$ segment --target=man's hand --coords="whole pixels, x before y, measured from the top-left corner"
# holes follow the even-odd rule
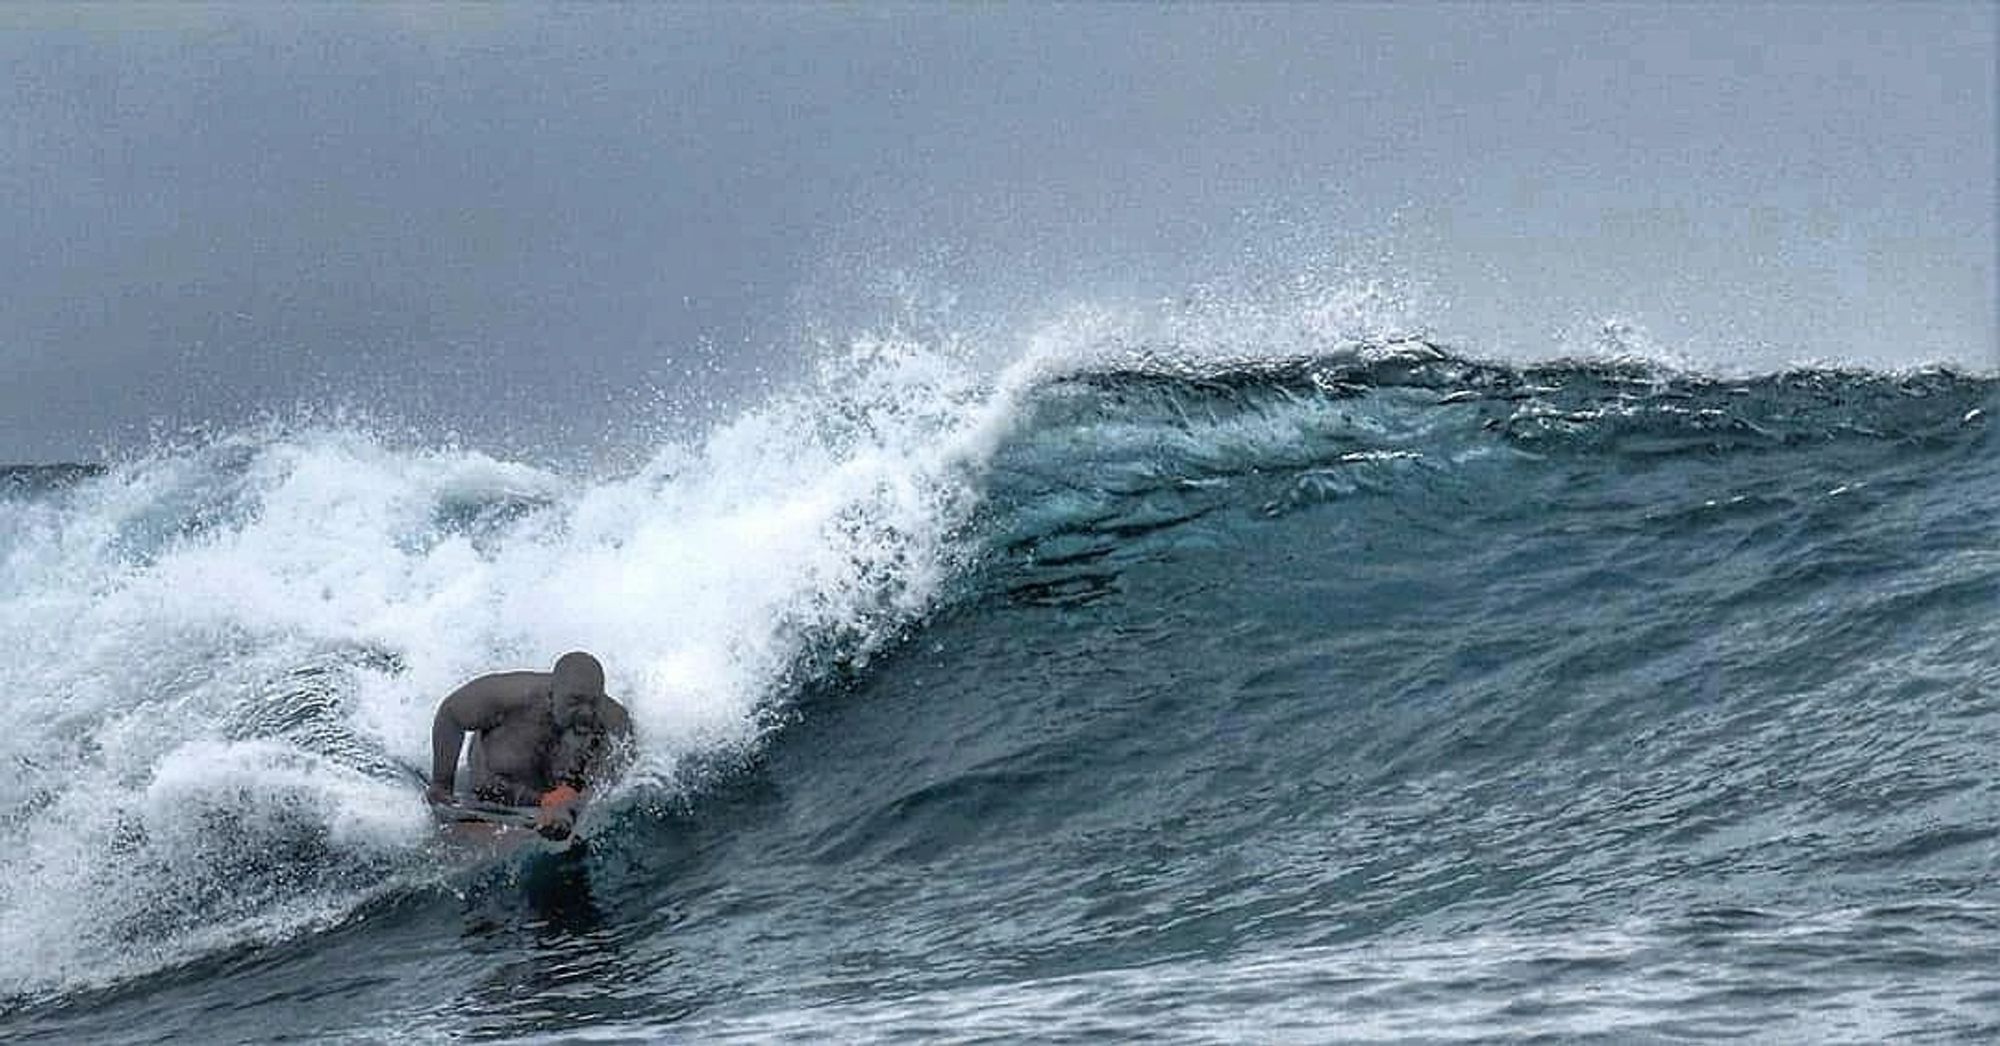
[[[543,809],[567,808],[581,799],[580,790],[568,784],[561,784],[547,792],[543,793],[538,802],[538,806]]]
[[[558,841],[569,838],[575,819],[575,804],[581,800],[581,793],[575,788],[565,784],[544,793],[539,800],[535,827],[537,832],[546,838]]]

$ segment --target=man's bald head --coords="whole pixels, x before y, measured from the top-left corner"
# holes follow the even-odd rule
[[[580,651],[574,651],[563,655],[555,662],[552,675],[558,693],[587,693],[593,696],[603,696],[605,688],[605,675],[601,663],[591,654]]]

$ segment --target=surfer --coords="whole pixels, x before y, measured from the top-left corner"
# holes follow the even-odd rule
[[[631,725],[627,709],[604,693],[604,672],[599,660],[585,652],[570,652],[557,659],[551,672],[519,671],[488,674],[465,683],[441,701],[433,724],[433,770],[426,798],[433,804],[452,804],[461,744],[467,731],[475,734],[467,757],[472,795],[483,802],[536,808],[535,829],[546,838],[567,839],[587,790],[613,777],[630,757]]]

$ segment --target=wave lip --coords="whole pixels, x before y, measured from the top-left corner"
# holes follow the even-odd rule
[[[1130,538],[1238,505],[1273,516],[1359,496],[1394,496],[1416,513],[1471,501],[1509,502],[1502,489],[1530,461],[1556,460],[1644,469],[1705,460],[1752,469],[1787,452],[1820,448],[1865,471],[1865,460],[1903,451],[1956,453],[1970,461],[1987,441],[2000,381],[1939,368],[1899,373],[1803,370],[1743,378],[1718,378],[1633,359],[1557,361],[1519,365],[1465,358],[1429,341],[1408,340],[1360,345],[1328,354],[1248,361],[1139,356],[1123,364],[1055,375],[1035,387],[1014,434],[992,461],[992,545],[1016,553],[1033,544],[1046,565],[1079,564]],[[1768,490],[1740,496],[1768,502]],[[1655,512],[1695,511],[1662,504]]]

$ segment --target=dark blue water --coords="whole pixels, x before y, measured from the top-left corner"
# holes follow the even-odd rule
[[[23,777],[6,821],[4,1033],[17,1041],[535,1040],[1272,1041],[1993,1041],[2000,1031],[2000,395],[1990,376],[1807,371],[1723,381],[1631,363],[1482,364],[1409,343],[1305,361],[1048,370],[996,388],[899,369],[868,396],[823,389],[626,476],[577,479],[340,432],[264,433],[95,471],[8,474],[2,632],[28,667],[9,670],[18,736],[0,746]],[[600,645],[654,755],[635,781],[594,812],[587,854],[467,866],[437,856],[399,771],[443,686],[495,660],[527,663],[602,619],[541,597],[536,552],[586,573],[625,615]],[[105,666],[190,647],[201,653],[125,683]],[[638,502],[671,522],[633,523]]]

